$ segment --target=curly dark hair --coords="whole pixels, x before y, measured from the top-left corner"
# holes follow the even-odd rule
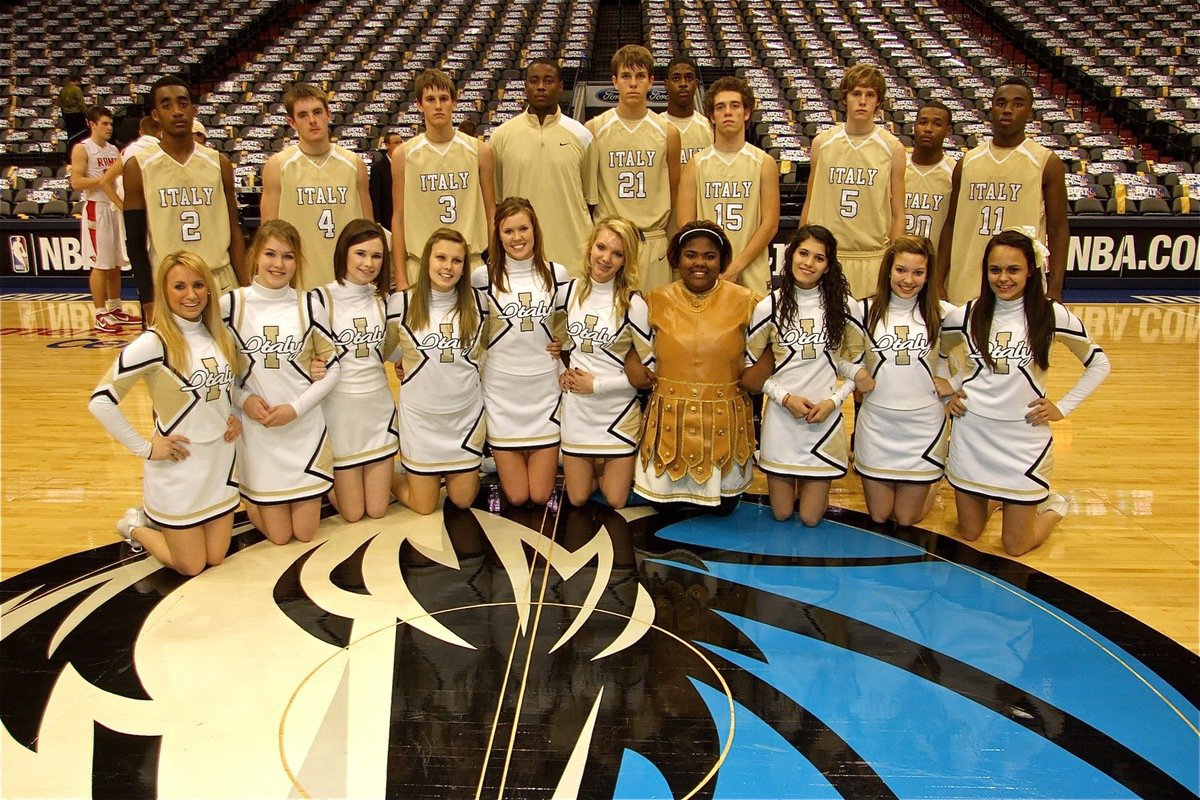
[[[848,313],[847,302],[849,287],[837,254],[837,242],[833,234],[825,226],[810,224],[799,227],[794,234],[785,252],[781,274],[782,279],[778,310],[777,324],[781,329],[794,324],[797,308],[794,292],[796,285],[792,265],[795,254],[801,244],[813,238],[824,245],[827,264],[826,270],[819,279],[818,285],[822,301],[827,342],[826,349],[833,352],[841,347]]]

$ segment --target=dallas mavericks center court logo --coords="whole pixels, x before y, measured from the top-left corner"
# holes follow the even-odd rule
[[[891,797],[1191,797],[1197,792],[1197,656],[1143,625],[1036,571],[917,528],[886,534],[852,511],[812,529],[774,522],[765,507],[745,501],[727,518],[605,507],[488,513],[486,497],[475,510],[448,508],[427,518],[400,511],[349,526],[330,516],[313,543],[272,546],[243,522],[226,563],[188,580],[115,543],[40,567],[0,583],[4,797],[494,797],[730,798]]]

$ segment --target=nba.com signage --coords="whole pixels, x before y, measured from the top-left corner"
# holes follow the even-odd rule
[[[1071,217],[1066,282],[1067,287],[1084,288],[1107,288],[1195,290],[1200,280],[1200,234],[1194,217],[1133,218],[1097,217]],[[797,225],[796,218],[784,218],[771,248],[771,266],[774,275],[782,263],[787,244]]]
[[[0,224],[0,240],[3,244],[3,258],[0,262],[0,275],[6,278],[79,278],[81,288],[85,286],[89,268],[84,262],[78,221],[48,220],[30,220],[12,224]]]
[[[44,276],[86,272],[79,235],[30,232],[26,233],[11,233],[6,235],[8,259],[4,272],[15,276],[30,275]]]

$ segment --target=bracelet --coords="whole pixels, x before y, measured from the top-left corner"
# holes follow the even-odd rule
[[[788,400],[791,396],[790,393],[785,393],[780,403],[784,407],[786,408],[786,404]]]

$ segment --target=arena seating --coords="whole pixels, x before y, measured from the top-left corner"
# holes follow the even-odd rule
[[[209,143],[234,161],[239,185],[253,193],[262,162],[292,138],[280,99],[291,81],[309,80],[331,91],[337,141],[369,158],[385,129],[413,136],[421,118],[408,92],[418,71],[435,66],[450,72],[461,88],[456,122],[471,119],[482,137],[522,108],[522,64],[542,55],[562,62],[569,84],[592,52],[598,0],[407,0],[385,5],[361,0],[318,0],[297,6],[288,23],[270,30],[271,45],[236,60],[200,103],[198,119],[208,128]],[[863,59],[879,64],[888,84],[886,123],[907,145],[920,102],[937,97],[953,110],[954,132],[946,148],[955,157],[988,135],[987,104],[995,79],[1015,71],[1013,64],[960,18],[937,5],[843,0],[642,0],[644,40],[662,64],[678,51],[694,56],[705,79],[736,72],[751,82],[759,99],[750,136],[775,155],[781,164],[786,213],[796,210],[804,188],[811,137],[838,119],[837,84],[847,65]],[[0,153],[61,153],[64,141],[53,90],[71,67],[81,70],[90,100],[133,111],[140,94],[167,64],[176,69],[228,54],[251,19],[288,0],[202,0],[181,8],[138,0],[117,6],[92,0],[83,9],[64,0],[28,0],[0,9],[0,20],[14,31],[12,55],[0,58]],[[1104,80],[1111,80],[1156,123],[1195,124],[1200,111],[1195,41],[1183,0],[1153,6],[1141,0],[1116,12],[1086,0],[1079,7],[1014,10],[1014,23]],[[1030,132],[1068,164],[1068,193],[1076,213],[1095,213],[1122,194],[1124,213],[1184,212],[1200,205],[1200,166],[1181,160],[1146,161],[1139,145],[1103,128],[1074,101],[1035,84],[1035,119]],[[38,214],[53,200],[76,204],[65,175],[23,167],[5,169],[0,192],[14,214],[20,190],[33,190]],[[64,41],[80,45],[59,56]]]

